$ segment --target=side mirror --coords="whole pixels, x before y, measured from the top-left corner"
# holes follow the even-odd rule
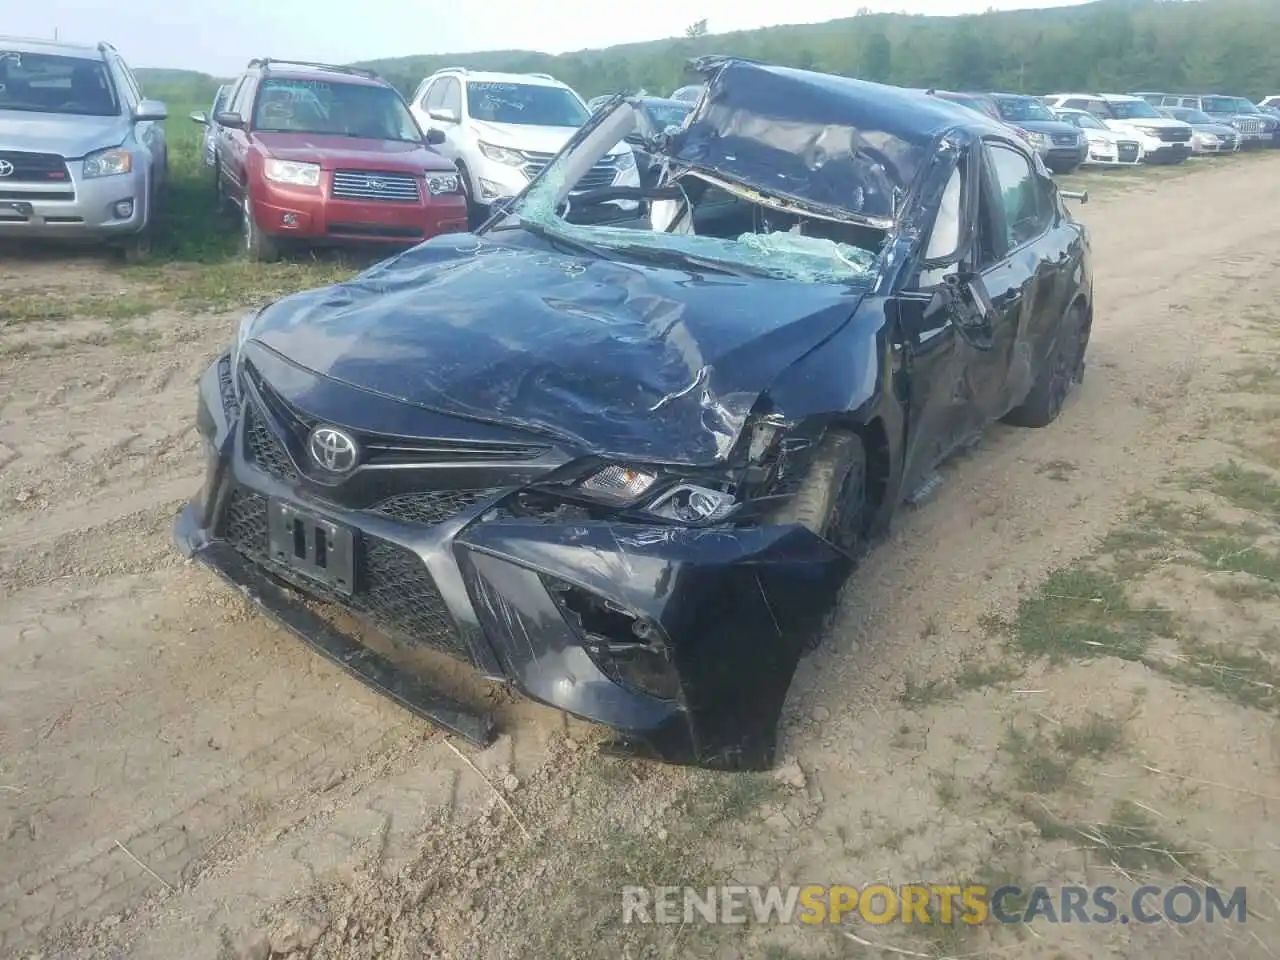
[[[230,112],[221,112],[216,115],[215,119],[219,126],[234,129],[243,129],[245,125],[244,119],[238,113]]]
[[[194,122],[201,125],[207,126],[209,122],[208,116],[202,111],[195,111],[189,114],[189,118]]]
[[[994,343],[994,319],[995,311],[980,275],[970,271],[960,271],[946,276],[935,292],[930,309],[942,309],[960,337],[976,349],[984,351],[991,349]]]
[[[437,107],[428,111],[428,116],[433,119],[447,123],[457,123],[459,118],[456,110],[449,107]]]
[[[429,146],[436,146],[444,143],[446,139],[445,133],[437,128],[432,128],[426,131],[424,138],[424,142]]]
[[[1065,199],[1078,201],[1083,204],[1089,203],[1089,196],[1087,190],[1080,192],[1060,190],[1058,194]]]
[[[168,118],[167,106],[162,101],[143,99],[134,110],[132,114],[134,121],[162,121]]]

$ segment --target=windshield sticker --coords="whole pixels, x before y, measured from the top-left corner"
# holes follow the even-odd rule
[[[480,108],[482,112],[488,112],[497,113],[506,108],[517,111],[523,111],[527,105],[524,101],[516,100],[510,100],[490,95],[485,95],[480,103]]]
[[[292,91],[303,92],[329,92],[332,86],[328,81],[297,79],[273,79],[264,87],[264,92],[273,92],[277,91],[286,92]]]
[[[513,93],[520,89],[522,85],[505,82],[473,82],[468,85],[468,90],[484,93],[494,92],[501,93]]]

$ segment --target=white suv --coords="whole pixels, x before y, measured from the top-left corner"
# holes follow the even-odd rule
[[[482,218],[490,203],[516,195],[552,159],[591,114],[575,90],[545,74],[519,74],[471,71],[464,68],[445,68],[422,80],[412,98],[411,110],[424,130],[440,129],[446,140],[434,149],[453,160],[458,167],[474,221]],[[575,192],[613,185],[640,187],[633,151],[624,141],[611,150],[578,184]],[[615,201],[616,205],[630,211],[637,206],[636,201]]]
[[[1110,129],[1137,139],[1141,143],[1144,163],[1181,163],[1192,154],[1193,129],[1190,124],[1164,116],[1145,100],[1137,96],[1109,94],[1062,93],[1049,95],[1042,98],[1046,105],[1056,109],[1083,110],[1093,114]]]

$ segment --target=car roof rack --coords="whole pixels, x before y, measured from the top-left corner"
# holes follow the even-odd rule
[[[433,76],[445,73],[456,73],[465,74],[469,72],[467,67],[459,66],[437,68],[431,75]]]
[[[272,66],[301,66],[331,72],[364,77],[370,79],[382,79],[375,71],[363,68],[351,66],[337,65],[299,60],[272,58],[255,58],[249,61],[249,68],[259,67],[269,71]]]

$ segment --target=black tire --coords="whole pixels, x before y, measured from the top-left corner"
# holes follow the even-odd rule
[[[144,230],[125,241],[121,247],[121,254],[126,264],[135,265],[145,263],[150,259],[151,249],[150,229]]]
[[[846,553],[855,554],[865,539],[867,515],[867,473],[866,452],[861,437],[851,431],[832,429],[825,434],[814,453],[807,472],[796,493],[770,516],[770,522],[778,524],[797,524],[826,539]]]
[[[227,216],[231,211],[232,205],[224,189],[220,165],[215,162],[214,169],[214,211],[216,216]]]
[[[1073,385],[1082,381],[1084,366],[1084,358],[1089,336],[1084,309],[1077,304],[1068,311],[1060,327],[1056,341],[1029,393],[1022,403],[1002,418],[1006,424],[1025,427],[1044,427],[1056,420]]]
[[[256,223],[249,198],[245,196],[242,208],[242,229],[246,255],[249,260],[256,262],[273,262],[279,259],[280,249],[278,241],[261,230]]]
[[[1065,176],[1074,173],[1079,167],[1080,163],[1058,163],[1048,165],[1052,173],[1059,176]]]

